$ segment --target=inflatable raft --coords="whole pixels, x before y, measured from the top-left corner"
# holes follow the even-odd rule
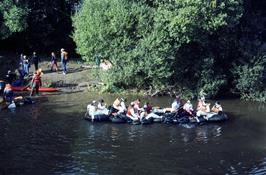
[[[118,123],[118,124],[122,123],[126,123],[136,125],[140,124],[145,125],[160,122],[168,124],[173,124],[189,126],[195,126],[213,122],[222,122],[228,120],[228,116],[223,112],[216,113],[212,112],[205,114],[207,115],[196,117],[190,116],[189,114],[184,112],[176,113],[165,113],[161,116],[157,115],[162,113],[162,111],[153,113],[156,117],[152,117],[145,119],[146,118],[139,119],[141,120],[134,121],[129,118],[124,114],[118,114],[114,115],[113,111],[109,109],[109,112],[105,114],[99,114],[94,116],[94,121],[100,122],[105,121],[110,121],[113,123]],[[84,117],[87,120],[92,121],[91,116],[90,116],[87,111]]]
[[[109,121],[109,116],[105,114],[98,114],[94,115],[93,123],[94,122],[98,122]],[[90,116],[88,112],[86,112],[84,116],[84,119],[89,121],[93,121],[92,120],[91,114]]]

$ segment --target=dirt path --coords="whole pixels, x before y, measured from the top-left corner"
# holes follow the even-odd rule
[[[60,69],[56,72],[50,70],[50,67],[48,67],[49,62],[48,61],[44,61],[43,63],[42,61],[39,67],[42,68],[43,73],[42,78],[43,84],[44,86],[61,88],[59,89],[66,91],[80,91],[87,90],[92,86],[98,85],[101,84],[99,81],[95,80],[92,74],[92,68],[81,66],[83,65],[73,62],[70,61],[67,66],[68,68],[67,73],[68,74],[64,75],[61,70],[60,63],[58,63]],[[31,66],[30,71],[33,72],[34,70],[33,66]]]

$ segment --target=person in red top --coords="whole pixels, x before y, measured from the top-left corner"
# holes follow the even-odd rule
[[[38,69],[34,75],[32,79],[32,87],[30,95],[31,97],[33,94],[34,90],[36,91],[36,95],[39,95],[39,89],[42,84],[41,77],[42,73],[41,69]]]
[[[134,104],[135,106],[134,102],[131,102],[130,106],[128,107],[126,116],[132,120],[134,121],[138,121],[139,120],[139,116],[136,110],[135,108],[134,110]]]

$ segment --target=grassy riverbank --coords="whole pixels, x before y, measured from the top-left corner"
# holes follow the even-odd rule
[[[58,63],[58,71],[51,71],[50,65],[50,61],[48,56],[40,56],[41,60],[39,66],[43,72],[42,78],[43,86],[52,87],[56,87],[66,91],[82,91],[90,89],[94,90],[101,84],[100,81],[95,79],[95,72],[97,72],[95,66],[85,65],[83,63],[79,58],[74,58],[69,61],[67,65],[68,69],[68,73],[66,75],[62,74],[60,60]],[[14,53],[10,53],[0,52],[0,79],[3,79],[8,70],[15,71],[19,66],[19,55]],[[24,78],[30,78],[34,71],[34,65],[31,65],[30,70],[30,76]]]

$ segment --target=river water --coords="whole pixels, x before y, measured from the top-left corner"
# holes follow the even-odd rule
[[[186,128],[174,125],[156,124],[144,126],[138,125],[103,123],[91,123],[82,119],[88,102],[93,99],[99,99],[100,95],[94,94],[70,93],[64,94],[49,94],[48,100],[31,105],[20,107],[13,111],[0,111],[0,174],[108,174],[201,174],[205,175],[212,174],[266,174],[266,104],[244,102],[237,100],[221,100],[224,109],[230,117],[228,122],[203,125],[192,128]],[[166,97],[146,98],[142,97],[142,101],[149,101],[155,106],[169,107],[173,99]],[[111,95],[102,95],[106,102],[110,105],[116,97]],[[138,97],[128,97],[128,102]]]

